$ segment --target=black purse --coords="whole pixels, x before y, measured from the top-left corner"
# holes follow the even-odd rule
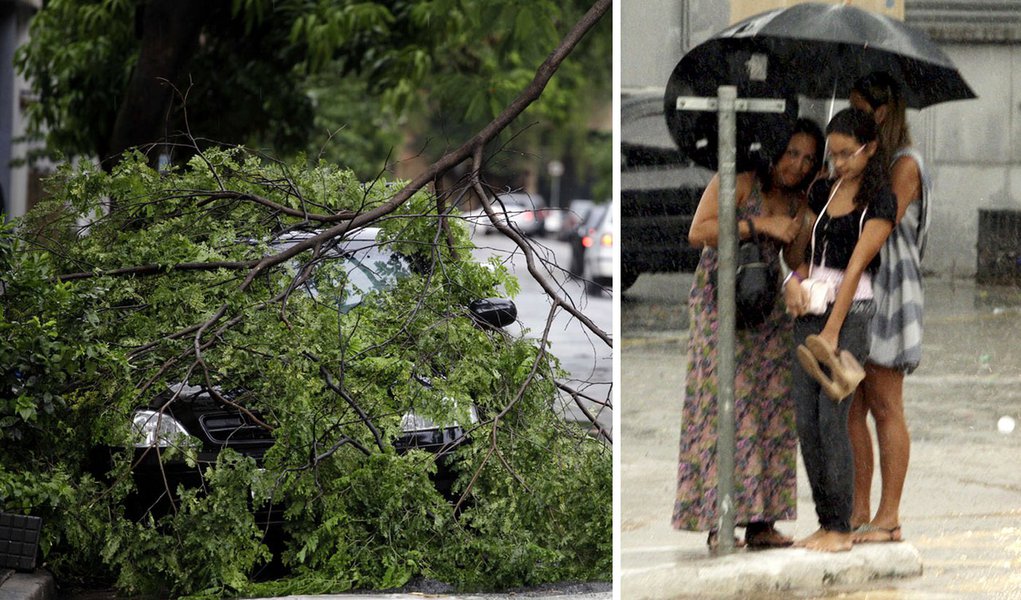
[[[762,324],[773,311],[780,289],[780,273],[778,261],[767,261],[758,235],[751,220],[747,220],[750,232],[749,238],[740,242],[737,252],[736,285],[735,301],[736,307],[736,328],[741,329],[749,329]]]

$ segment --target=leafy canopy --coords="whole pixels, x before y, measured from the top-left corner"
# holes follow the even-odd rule
[[[392,0],[380,1],[236,0],[205,4],[199,22],[188,30],[196,37],[194,53],[183,70],[168,82],[181,91],[167,124],[159,130],[172,136],[184,130],[201,139],[272,148],[274,155],[293,156],[301,150],[353,168],[364,178],[375,176],[388,156],[394,158],[405,135],[420,138],[415,145],[432,158],[474,133],[504,108],[521,90],[566,30],[589,8],[586,2],[487,0]],[[31,123],[55,154],[106,157],[117,114],[148,31],[140,29],[142,0],[52,0],[33,18],[29,42],[17,52],[17,67],[39,94],[28,110]],[[540,101],[524,113],[504,141],[514,137],[520,150],[531,155],[555,137],[547,152],[553,157],[568,149],[582,157],[593,115],[607,108],[611,90],[611,23],[607,18],[575,52],[575,59],[563,65]],[[180,147],[176,152],[186,160],[188,152]]]
[[[387,202],[396,188],[379,181],[364,185],[350,172],[319,163],[269,163],[239,148],[209,150],[193,158],[187,168],[156,172],[137,154],[108,173],[87,164],[64,167],[50,184],[51,199],[0,232],[0,309],[0,508],[44,517],[43,551],[62,582],[113,581],[123,592],[210,597],[251,593],[309,593],[400,586],[417,576],[438,579],[464,589],[492,589],[567,579],[610,579],[612,471],[610,449],[566,426],[552,411],[557,362],[532,340],[475,327],[465,307],[474,299],[516,293],[517,285],[497,260],[486,266],[472,261],[466,229],[454,218],[440,219],[434,198],[422,192],[378,222],[380,244],[393,244],[417,266],[413,274],[368,295],[350,312],[336,310],[352,293],[339,269],[314,247],[253,274],[252,264],[280,251],[270,241],[295,230],[323,230],[328,216],[370,210]],[[160,453],[159,461],[192,469],[202,477],[202,489],[177,489],[176,511],[132,510],[130,414],[182,380],[234,393],[233,401],[264,420],[276,442],[261,464],[229,451],[207,463],[187,439]],[[431,484],[437,458],[421,451],[400,454],[391,443],[408,408],[437,421],[467,423],[471,403],[481,416],[455,463],[457,508]],[[270,559],[269,543],[254,515],[271,502],[283,512],[286,541],[277,551],[288,571],[274,581],[254,583],[251,574]]]

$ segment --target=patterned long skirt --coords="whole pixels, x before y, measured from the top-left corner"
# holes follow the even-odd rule
[[[770,317],[758,328],[738,332],[736,342],[735,412],[736,428],[735,481],[734,498],[737,524],[796,519],[797,463],[797,441],[794,405],[790,394],[792,366],[792,320],[784,313],[780,299]],[[703,251],[689,298],[690,320],[687,373],[682,417],[677,491],[672,521],[676,529],[704,531],[718,526],[717,419],[717,339],[718,313],[710,273],[716,269],[717,255],[713,248]]]

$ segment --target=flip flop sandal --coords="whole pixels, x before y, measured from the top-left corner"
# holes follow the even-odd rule
[[[788,547],[794,545],[794,540],[785,536],[775,529],[770,529],[761,531],[750,537],[746,537],[745,542],[749,548],[775,548]]]
[[[712,550],[716,550],[719,546],[719,532],[716,530],[710,530],[707,540],[707,546]],[[734,548],[742,548],[746,545],[745,541],[736,536],[734,537]]]
[[[864,524],[853,530],[854,538],[854,543],[879,543],[898,542],[902,541],[901,530],[901,526],[898,525],[892,528],[885,528],[869,524]],[[867,539],[857,540],[858,536],[872,533],[882,533],[886,536],[885,539]]]

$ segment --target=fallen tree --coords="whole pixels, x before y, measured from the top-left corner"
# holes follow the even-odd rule
[[[599,1],[541,66],[532,82],[493,123],[410,182],[360,182],[348,171],[324,165],[270,162],[241,148],[199,149],[188,166],[158,173],[137,153],[107,173],[88,164],[64,168],[50,184],[52,196],[23,223],[6,226],[0,238],[3,322],[0,326],[0,425],[4,439],[0,465],[0,507],[45,516],[43,553],[63,581],[112,580],[124,591],[181,595],[305,592],[400,586],[417,576],[438,579],[466,589],[489,589],[568,579],[609,579],[612,549],[611,434],[591,418],[596,438],[566,424],[553,411],[558,390],[583,405],[584,392],[564,385],[557,361],[548,351],[549,324],[559,312],[568,312],[608,346],[612,341],[554,283],[551,266],[533,244],[495,217],[484,178],[488,144],[538,97],[569,52],[610,6]],[[452,207],[456,194],[478,193],[494,225],[517,244],[534,276],[552,299],[546,329],[536,342],[480,325],[469,308],[475,299],[514,295],[517,285],[498,260],[481,266],[470,258],[471,241]],[[189,387],[239,412],[272,446],[258,458],[227,449],[210,458],[188,437],[142,446],[132,423],[141,407],[151,408],[157,424],[185,402]],[[430,480],[441,466],[436,454],[397,449],[409,412],[438,424],[457,423],[462,431],[447,495]],[[341,267],[348,242],[368,229],[387,260],[405,261],[407,268],[375,263],[367,270],[368,283],[352,284],[352,271]],[[137,467],[154,454],[163,479],[162,507],[131,505],[138,492]],[[426,187],[465,160],[472,165],[462,184],[435,197]],[[198,486],[174,488],[165,473],[171,463],[198,473]],[[284,568],[272,583],[252,583],[274,550]],[[282,539],[274,546],[259,515],[270,507],[277,512]],[[611,408],[610,397],[591,399]]]

